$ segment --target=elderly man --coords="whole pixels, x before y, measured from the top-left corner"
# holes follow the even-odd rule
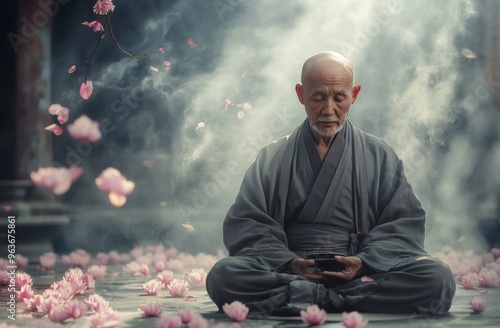
[[[350,108],[359,94],[361,87],[354,84],[354,74],[350,61],[338,53],[326,51],[313,55],[303,65],[301,83],[295,86],[299,102],[304,105],[307,118],[290,136],[284,137],[264,147],[247,171],[236,199],[228,212],[223,225],[224,242],[229,252],[229,257],[221,260],[213,267],[207,278],[207,291],[218,307],[236,300],[245,304],[253,311],[277,315],[293,315],[311,304],[316,304],[330,312],[351,311],[398,313],[442,313],[449,310],[455,291],[453,275],[447,265],[428,255],[424,249],[425,221],[426,214],[405,177],[402,162],[387,143],[354,127],[347,119]]]

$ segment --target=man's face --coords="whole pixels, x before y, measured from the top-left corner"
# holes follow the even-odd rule
[[[296,89],[299,100],[305,107],[306,112],[311,129],[317,134],[322,137],[330,138],[335,136],[342,128],[348,115],[350,107],[355,101],[360,90],[360,86],[353,86],[352,76],[343,66],[332,60],[322,60],[314,65],[305,76],[303,81],[303,85],[297,84]]]

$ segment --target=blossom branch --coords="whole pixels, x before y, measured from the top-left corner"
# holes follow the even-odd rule
[[[151,62],[149,57],[147,54],[139,55],[133,55],[121,47],[113,33],[111,26],[109,12],[106,16],[106,20],[105,25],[107,26],[110,33],[111,37],[115,44],[120,50],[122,52],[137,62],[139,58],[146,57],[148,60],[148,62]]]

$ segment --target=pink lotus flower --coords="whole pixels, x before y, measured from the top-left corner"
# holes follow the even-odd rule
[[[44,168],[41,168],[37,171],[30,174],[31,179],[35,185],[44,188],[51,189],[55,195],[61,195],[68,191],[71,186],[72,182],[78,178],[82,171],[80,168],[69,168],[71,169],[63,168],[48,167]]]
[[[166,285],[170,284],[173,278],[173,272],[168,270],[165,270],[157,274],[156,278],[162,282]]]
[[[477,313],[483,312],[486,307],[486,300],[480,297],[472,296],[469,300],[470,309]]]
[[[85,25],[94,29],[92,30],[95,32],[103,31],[104,29],[102,24],[98,21],[94,21],[90,22],[83,22],[82,25]]]
[[[29,311],[33,311],[33,312],[38,310],[38,308],[40,305],[43,298],[43,296],[38,294],[39,295],[35,295],[30,299],[25,299],[24,301],[27,306],[27,308]]]
[[[183,324],[188,324],[194,319],[200,316],[199,314],[194,311],[194,309],[190,308],[182,308],[178,310],[178,314]]]
[[[52,252],[47,252],[42,255],[41,255],[39,259],[40,261],[40,268],[43,270],[53,268],[56,262],[56,254]]]
[[[496,259],[500,257],[500,248],[492,248],[490,252],[494,257]]]
[[[57,299],[56,297],[52,296],[48,296],[46,297],[42,295],[43,296],[40,300],[40,304],[37,306],[37,310],[43,314],[45,315],[49,314],[52,309],[53,308],[59,305],[60,305],[64,304],[64,300]]]
[[[70,301],[64,305],[64,309],[66,313],[70,318],[77,319],[84,316],[86,313],[87,308],[86,304],[83,303],[78,301]]]
[[[470,272],[463,276],[462,275],[461,284],[464,289],[474,289],[478,285],[478,281],[479,279],[478,274],[477,274],[473,272]]]
[[[126,201],[126,196],[132,193],[135,187],[135,183],[131,181],[126,179],[117,169],[110,167],[105,170],[96,178],[95,182],[98,188],[108,194],[109,199],[112,204],[117,207],[123,206]]]
[[[360,313],[356,311],[353,311],[349,313],[345,312],[342,313],[342,321],[343,325],[347,328],[361,328],[365,327],[368,322]]]
[[[198,268],[200,269],[193,269],[188,273],[187,274],[188,281],[193,285],[200,286],[205,286],[206,279],[207,275],[207,272],[202,268]]]
[[[223,305],[223,310],[226,315],[232,320],[237,322],[241,322],[245,321],[249,311],[248,307],[242,303],[238,301],[234,301],[230,304],[227,303]]]
[[[69,315],[66,313],[65,308],[63,305],[53,306],[48,315],[48,316],[51,321],[59,323],[63,323],[65,321],[69,318]]]
[[[160,281],[156,279],[152,279],[143,284],[143,291],[149,295],[157,295],[165,285]]]
[[[16,273],[15,280],[15,285],[17,290],[21,289],[21,287],[25,285],[29,285],[31,287],[33,283],[30,275],[24,272],[19,271],[19,272]]]
[[[85,289],[91,289],[95,288],[95,279],[90,275],[83,275],[82,277],[82,281],[85,285]]]
[[[45,130],[49,131],[54,133],[54,135],[59,136],[63,133],[63,129],[59,126],[56,124],[52,124],[46,127],[45,126]]]
[[[156,270],[156,271],[161,272],[164,270],[165,270],[165,264],[162,260],[158,260],[154,262],[154,266]]]
[[[182,279],[173,279],[172,281],[167,287],[171,296],[176,297],[184,297],[186,294],[189,288],[188,282]]]
[[[176,315],[164,315],[159,318],[155,325],[159,328],[179,328],[182,324],[181,319]]]
[[[118,326],[120,323],[120,318],[117,312],[111,309],[107,309],[107,310],[100,312],[96,313],[90,317],[90,328],[112,328]]]
[[[84,300],[85,303],[91,311],[96,312],[102,312],[108,309],[109,307],[109,303],[101,296],[97,294],[93,294],[88,296],[88,298]]]
[[[93,91],[93,85],[92,81],[87,81],[83,83],[82,82],[80,89],[80,93],[81,97],[85,100],[88,100],[90,97]]]
[[[25,267],[27,266],[29,262],[28,258],[20,254],[16,254],[16,258],[15,259],[16,265],[21,267]]]
[[[307,323],[311,325],[319,325],[324,323],[326,319],[326,311],[323,311],[325,310],[319,308],[316,304],[307,307],[306,310],[301,310],[300,313],[303,322]]]
[[[482,268],[480,272],[479,273],[478,278],[479,286],[482,287],[493,287],[497,285],[499,278],[499,276],[496,271],[490,269]]]
[[[25,301],[30,299],[33,298],[34,294],[31,285],[27,284],[28,285],[23,285],[20,290],[17,291],[18,300],[26,302]]]
[[[90,261],[91,257],[86,251],[82,250],[76,250],[67,255],[63,255],[62,258],[62,263],[68,266],[82,268],[86,267]]]
[[[87,273],[91,275],[95,280],[99,280],[104,279],[107,275],[107,267],[103,265],[92,265],[87,269]]]
[[[101,133],[99,129],[99,123],[90,119],[87,115],[83,115],[76,119],[72,124],[68,126],[68,132],[72,138],[79,141],[88,142],[95,142],[101,138]]]
[[[68,73],[72,74],[73,73],[76,71],[76,65],[72,65],[68,70]]]
[[[48,110],[51,115],[57,115],[57,118],[60,124],[63,124],[67,122],[69,118],[69,109],[59,104],[56,103],[49,106]]]
[[[94,13],[101,15],[107,15],[109,11],[113,12],[115,7],[112,2],[112,0],[97,0],[97,1],[93,8]]]
[[[208,326],[208,321],[201,316],[202,315],[198,315],[194,317],[188,325],[189,328],[207,328]]]
[[[0,270],[0,285],[9,285],[10,281],[10,277],[7,271],[2,270],[1,272]]]
[[[148,303],[142,304],[138,309],[138,310],[141,314],[142,315],[146,317],[156,317],[160,315],[162,311],[162,308],[160,303],[154,302],[150,302]]]

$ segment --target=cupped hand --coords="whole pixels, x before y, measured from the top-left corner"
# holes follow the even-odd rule
[[[310,280],[319,281],[323,281],[326,279],[321,275],[315,274],[311,272],[310,268],[314,267],[314,260],[311,259],[295,258],[289,262],[286,269],[286,272],[289,273],[302,276]]]
[[[355,256],[335,256],[334,259],[336,261],[345,264],[345,269],[341,271],[337,272],[327,271],[322,271],[322,276],[325,277],[338,279],[351,280],[362,273],[364,269],[364,265],[362,261],[359,257]]]

